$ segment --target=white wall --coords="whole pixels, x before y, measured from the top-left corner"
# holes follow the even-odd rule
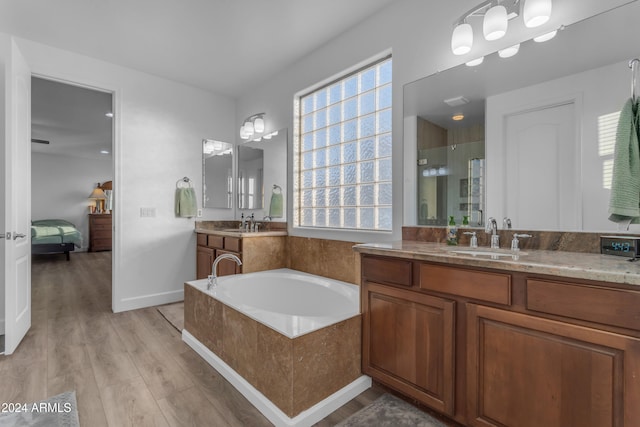
[[[88,223],[88,197],[96,183],[101,183],[112,180],[112,160],[110,156],[99,159],[76,158],[65,156],[32,152],[32,211],[31,220],[52,219],[63,219],[73,223],[81,232],[83,236],[83,251],[87,250],[89,244]]]
[[[416,185],[416,145],[403,147],[402,138],[403,123],[402,104],[402,92],[404,84],[462,63],[472,58],[467,56],[457,57],[450,52],[450,39],[453,21],[478,2],[429,2],[422,0],[406,0],[396,2],[371,17],[261,84],[239,99],[236,117],[241,119],[257,112],[265,112],[269,128],[289,128],[290,134],[293,129],[293,100],[295,93],[309,87],[388,49],[392,49],[393,57],[393,192],[393,233],[364,233],[334,232],[323,230],[296,230],[289,228],[290,234],[312,237],[319,237],[362,242],[396,240],[400,239],[403,214],[403,209],[415,209]],[[555,0],[554,5],[554,16],[548,25],[568,24],[592,15],[601,11],[628,2],[624,0],[610,0],[604,5],[599,0]],[[479,47],[474,49],[474,56],[481,56],[516,43],[525,39],[521,33],[510,32],[505,38],[490,44],[477,40]],[[288,205],[291,210],[292,190],[289,184]],[[549,29],[541,26],[539,35]],[[290,157],[292,152],[290,135],[289,149]],[[237,122],[236,129],[240,128],[241,123]]]
[[[201,195],[202,177],[201,140],[210,136],[222,140],[233,140],[235,133],[234,100],[199,89],[80,55],[24,40],[18,38],[18,43],[34,74],[75,83],[114,92],[115,134],[114,152],[116,168],[114,172],[114,289],[113,310],[119,311],[180,300],[183,296],[183,282],[195,278],[195,248],[194,219],[174,217],[174,197],[177,180],[187,175],[193,181],[198,195]],[[140,216],[140,207],[156,208],[156,216],[152,218]],[[218,218],[231,214],[222,209],[217,216],[215,210],[208,211]]]

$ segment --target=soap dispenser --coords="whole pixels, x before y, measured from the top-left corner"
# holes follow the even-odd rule
[[[457,233],[457,229],[455,221],[454,216],[449,216],[449,222],[447,228],[447,236],[446,241],[448,245],[456,245],[458,244]]]

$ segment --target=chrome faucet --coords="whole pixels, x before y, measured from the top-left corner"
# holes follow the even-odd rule
[[[211,290],[212,288],[217,286],[217,267],[219,262],[224,259],[231,259],[235,261],[238,265],[242,265],[242,261],[235,255],[230,253],[226,253],[218,256],[214,261],[212,265],[212,274],[208,277],[207,290]]]
[[[514,251],[518,251],[520,250],[519,245],[519,239],[517,238],[529,238],[533,237],[532,235],[528,234],[520,234],[516,233],[513,235],[513,239],[511,245],[511,250]]]
[[[491,249],[499,249],[499,236],[497,233],[497,222],[495,218],[489,217],[487,220],[485,231],[487,234],[491,233],[491,243],[490,245]]]

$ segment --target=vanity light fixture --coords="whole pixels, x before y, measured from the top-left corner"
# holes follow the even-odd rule
[[[260,134],[264,132],[265,128],[265,123],[264,119],[265,113],[259,113],[251,116],[244,120],[243,124],[240,129],[240,135],[241,139],[247,140],[254,139],[255,134]],[[259,137],[262,135],[258,135],[258,139]]]
[[[473,44],[473,31],[472,22],[475,18],[482,19],[482,34],[487,41],[497,40],[505,36],[508,29],[508,22],[522,14],[526,27],[533,28],[544,24],[550,19],[552,0],[487,0],[471,9],[464,14],[455,22],[451,40],[451,50],[456,55],[463,55],[471,51]]]

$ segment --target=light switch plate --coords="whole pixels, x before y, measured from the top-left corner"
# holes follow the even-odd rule
[[[156,217],[156,208],[154,207],[141,207],[140,210],[140,217],[147,218]]]

